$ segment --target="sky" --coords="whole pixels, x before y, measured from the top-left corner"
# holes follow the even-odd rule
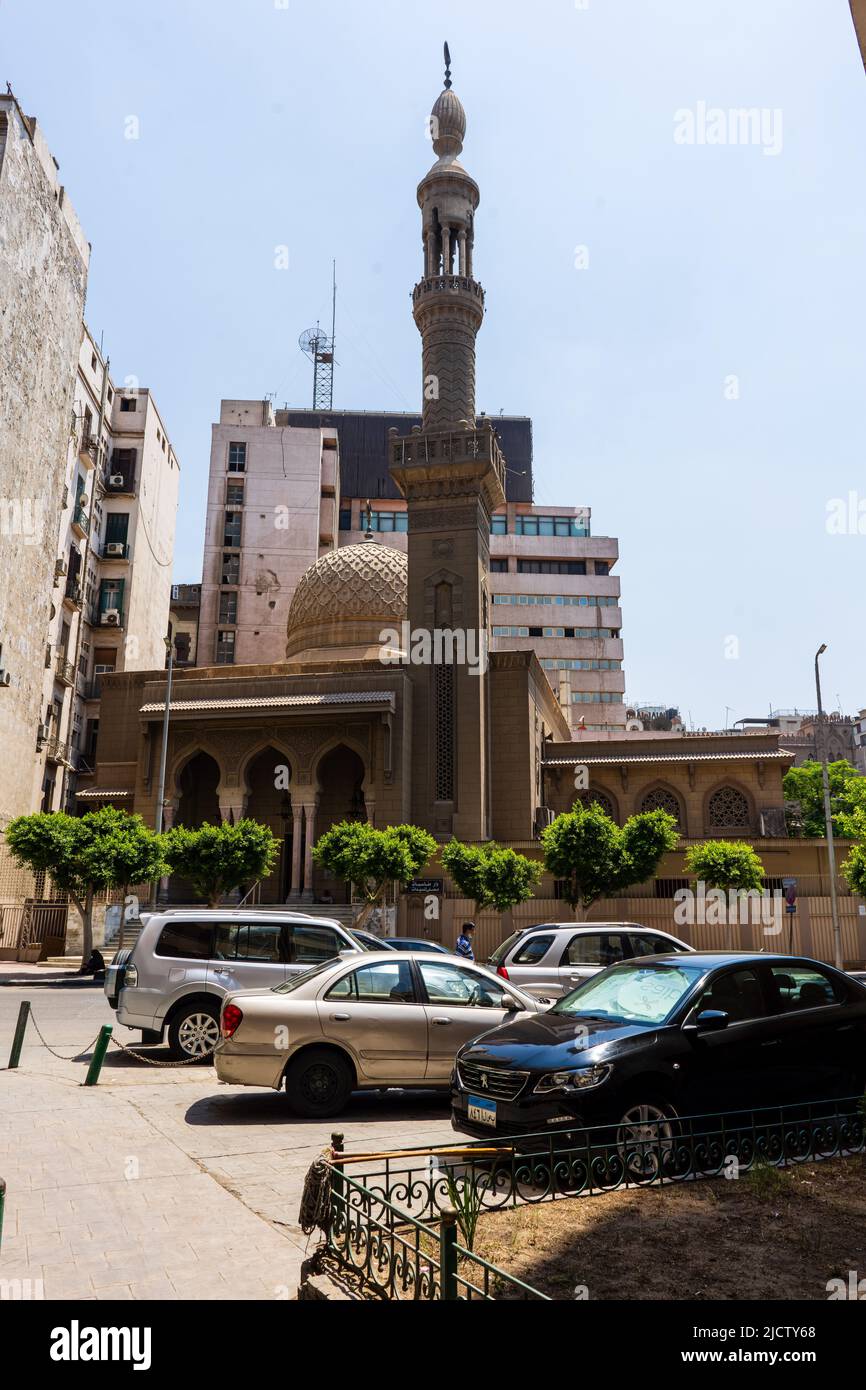
[[[813,657],[821,642],[824,705],[852,713],[866,706],[866,452],[864,448],[864,334],[866,330],[866,81],[846,0],[441,0],[142,0],[136,4],[83,0],[0,0],[0,77],[41,124],[92,248],[86,316],[119,381],[130,374],[152,390],[182,465],[175,580],[200,580],[210,434],[222,396],[309,405],[313,370],[297,346],[301,331],[330,315],[331,258],[338,262],[336,408],[419,410],[421,393],[420,341],[410,315],[410,290],[422,272],[416,186],[432,161],[425,120],[443,82],[442,42],[450,42],[454,86],[469,115],[463,162],[481,186],[474,267],[487,292],[487,316],[478,341],[478,409],[533,417],[536,503],[592,507],[594,534],[619,537],[627,699],[679,707],[690,726],[715,728],[777,708],[815,708]],[[742,128],[737,110],[758,112]]]

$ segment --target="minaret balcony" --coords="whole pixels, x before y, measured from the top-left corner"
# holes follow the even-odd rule
[[[503,505],[505,500],[506,463],[492,426],[444,431],[433,431],[392,438],[390,446],[390,471],[405,495],[416,486],[440,481],[462,479],[472,491],[479,487],[487,493],[492,509]]]
[[[479,282],[467,276],[456,274],[427,276],[414,287],[412,298],[415,306],[421,301],[435,296],[446,295],[467,295],[483,309],[485,300],[484,290]]]

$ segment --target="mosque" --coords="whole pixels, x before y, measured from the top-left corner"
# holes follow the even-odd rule
[[[183,669],[175,672],[170,711],[164,824],[251,818],[269,824],[283,847],[271,877],[260,889],[262,902],[308,902],[344,894],[344,886],[327,882],[311,856],[316,838],[333,823],[353,816],[379,826],[413,821],[441,840],[496,841],[531,850],[541,827],[580,796],[597,798],[619,822],[636,811],[662,806],[676,815],[685,840],[725,834],[767,842],[789,864],[781,778],[792,760],[772,733],[730,735],[624,734],[575,738],[534,651],[491,651],[490,515],[504,504],[506,464],[493,422],[475,417],[476,338],[485,314],[485,296],[474,265],[475,222],[480,188],[461,163],[467,118],[446,71],[445,85],[430,114],[435,162],[418,186],[423,254],[420,278],[412,293],[413,315],[422,340],[423,422],[410,435],[390,435],[388,468],[408,507],[408,550],[385,545],[370,530],[364,542],[327,551],[299,580],[288,611],[284,662]],[[103,676],[99,757],[89,803],[123,806],[155,821],[166,691],[164,670]],[[577,790],[576,769],[588,769],[589,790]]]

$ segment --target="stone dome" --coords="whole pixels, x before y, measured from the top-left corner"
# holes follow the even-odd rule
[[[433,148],[440,157],[446,155],[459,155],[462,150],[466,131],[467,122],[465,110],[460,100],[449,87],[441,93],[434,104],[431,114],[431,132],[433,139]]]
[[[404,551],[373,540],[368,541],[330,551],[305,572],[297,585],[288,616],[286,656],[291,659],[299,654],[337,648],[354,648],[360,657],[370,646],[378,648],[383,628],[398,627],[408,614],[408,561]]]

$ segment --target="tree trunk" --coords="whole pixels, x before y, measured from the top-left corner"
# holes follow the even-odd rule
[[[77,898],[76,905],[82,917],[82,959],[81,968],[83,971],[89,960],[93,950],[93,932],[92,923],[94,892],[92,887],[88,889],[83,905]]]

